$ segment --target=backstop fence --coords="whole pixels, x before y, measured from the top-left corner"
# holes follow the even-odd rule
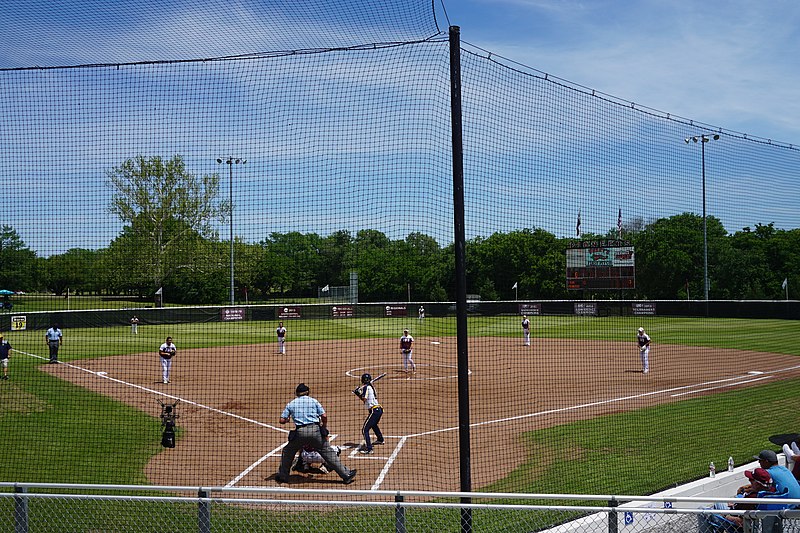
[[[458,28],[443,29],[437,4],[423,0],[380,2],[267,1],[203,2],[176,0],[167,8],[140,0],[122,3],[113,15],[82,2],[62,2],[53,9],[60,19],[84,22],[67,31],[47,17],[17,13],[16,33],[0,40],[0,59],[0,165],[2,226],[0,230],[0,328],[5,336],[0,415],[5,448],[0,480],[272,488],[291,425],[279,421],[300,382],[324,405],[341,462],[358,472],[353,489],[457,491],[467,477],[474,489],[506,493],[576,492],[647,493],[707,474],[712,464],[743,464],[761,449],[797,441],[795,391],[800,374],[796,291],[800,261],[799,147],[674,116],[567,82],[454,39]],[[376,431],[363,432],[369,412],[353,391],[369,373],[384,411]],[[290,487],[338,486],[337,475],[313,462],[290,473]],[[325,290],[350,286],[348,300],[313,305]],[[168,364],[157,353],[168,336],[178,348]],[[100,46],[118,40],[166,45],[154,48]],[[41,55],[36,42],[55,43],[63,55]],[[77,296],[94,303],[85,310],[65,309]],[[400,350],[405,329],[413,339],[413,353]],[[226,38],[187,39],[214,29]]]

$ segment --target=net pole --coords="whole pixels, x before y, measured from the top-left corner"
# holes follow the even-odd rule
[[[469,379],[467,333],[465,234],[465,220],[462,123],[460,53],[460,26],[451,26],[449,30],[450,64],[452,145],[453,171],[454,235],[455,265],[458,387],[460,492],[471,492],[470,431],[469,402]],[[461,532],[472,532],[472,523],[471,508],[461,508]],[[471,503],[471,498],[463,497],[461,503]]]

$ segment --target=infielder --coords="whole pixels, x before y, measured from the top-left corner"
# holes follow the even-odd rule
[[[282,320],[276,330],[277,339],[278,341],[278,353],[285,355],[286,351],[285,352],[286,333],[287,331],[283,324]]]
[[[170,374],[172,363],[172,359],[176,353],[176,347],[172,341],[172,337],[167,337],[164,343],[160,346],[159,350],[162,372],[162,380],[164,384],[170,383]]]
[[[638,332],[637,339],[640,352],[640,356],[642,365],[642,373],[646,375],[649,371],[649,355],[651,339],[646,333],[643,327],[639,327]]]
[[[403,358],[403,372],[409,372],[409,367],[414,374],[416,371],[416,366],[413,360],[413,345],[414,339],[409,333],[409,329],[405,329],[403,335],[400,339],[400,346]]]
[[[523,331],[524,341],[524,346],[530,346],[530,320],[524,315],[521,323]]]
[[[368,411],[368,415],[362,427],[362,432],[364,439],[364,446],[358,451],[362,454],[373,454],[373,446],[370,437],[370,429],[374,432],[376,439],[375,445],[384,445],[384,438],[378,425],[383,413],[383,409],[377,400],[375,390],[372,384],[372,376],[368,373],[364,373],[361,377],[362,386],[358,390],[358,396],[364,404]]]

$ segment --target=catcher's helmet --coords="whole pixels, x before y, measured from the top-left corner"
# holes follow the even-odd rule
[[[370,374],[368,373],[363,373],[361,377],[361,383],[363,384],[367,384],[371,382],[372,380],[372,378]]]

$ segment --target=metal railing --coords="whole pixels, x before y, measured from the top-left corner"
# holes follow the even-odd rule
[[[360,530],[408,533],[419,531],[470,531],[625,533],[697,532],[714,533],[725,531],[721,525],[733,517],[741,517],[743,532],[763,533],[761,526],[766,521],[779,521],[784,533],[800,530],[800,510],[748,511],[708,508],[713,504],[726,504],[743,500],[735,498],[680,497],[404,491],[322,490],[275,488],[251,488],[23,483],[0,483],[0,531],[27,533],[46,531],[145,531],[162,530],[206,533],[234,531],[274,531],[299,530],[325,533]],[[775,503],[774,499],[768,500],[750,499],[754,503]],[[780,500],[788,505],[799,505],[800,500]]]

